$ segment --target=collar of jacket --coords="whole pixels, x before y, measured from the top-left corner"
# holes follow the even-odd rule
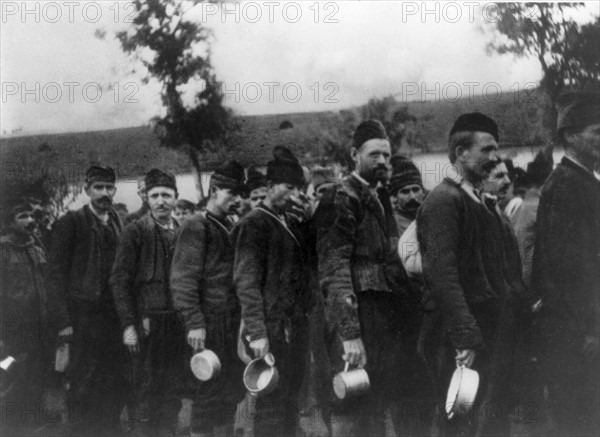
[[[297,238],[289,228],[286,223],[279,219],[275,213],[268,208],[262,204],[261,204],[255,209],[259,210],[268,215],[273,219],[288,232],[298,246],[300,246],[299,240]]]
[[[560,164],[563,165],[592,180],[596,183],[600,183],[593,173],[588,170],[579,163],[572,159],[564,155]]]
[[[207,211],[205,217],[216,224],[224,231],[225,231],[228,236],[232,230],[226,226],[217,216],[208,211]]]
[[[351,188],[357,193],[361,203],[376,216],[381,228],[382,228],[387,236],[389,233],[385,215],[385,208],[383,204],[375,195],[371,187],[360,180],[354,172],[348,176],[347,180]]]
[[[100,229],[99,228],[99,220],[96,216],[92,211],[89,205],[85,205],[83,208],[84,215],[86,220],[88,224],[92,229],[95,233],[99,233]],[[116,225],[118,233],[122,230],[122,224],[118,215],[111,207],[108,212],[109,216],[109,226],[112,220]]]

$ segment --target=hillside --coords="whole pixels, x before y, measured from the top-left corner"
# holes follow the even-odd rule
[[[91,162],[114,166],[120,178],[135,178],[150,168],[160,166],[176,173],[186,173],[190,171],[190,165],[185,155],[160,147],[157,139],[148,126],[90,132],[25,136],[0,139],[0,146],[4,177],[16,176],[32,177],[45,171],[69,172],[69,180],[80,180],[81,173]],[[244,165],[263,164],[270,158],[272,148],[277,145],[287,145],[307,164],[321,157],[327,135],[337,129],[343,121],[339,112],[302,113],[237,117],[240,131],[232,135],[230,150],[207,154],[202,161],[208,172],[228,157],[237,159]],[[454,103],[447,101],[397,103],[408,106],[409,113],[422,118],[421,133],[430,152],[445,150],[448,132],[455,118],[462,112],[480,111],[493,117],[499,124],[501,146],[540,146],[538,101],[524,102],[520,95],[505,93],[499,101],[495,102],[481,98],[470,100],[465,99]],[[279,128],[287,121],[288,128]]]

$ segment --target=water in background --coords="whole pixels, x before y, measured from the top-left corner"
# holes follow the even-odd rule
[[[440,183],[447,174],[450,165],[447,153],[439,153],[417,154],[413,156],[413,160],[421,171],[425,188],[430,190]],[[124,203],[130,212],[134,212],[141,207],[141,201],[137,194],[137,180],[131,180],[117,181],[117,190],[113,203]],[[189,200],[195,203],[199,200],[196,189],[193,174],[177,174],[177,184],[179,192],[179,198]],[[538,151],[533,149],[517,148],[519,149],[501,149],[501,155],[511,157],[515,165],[524,169]],[[79,208],[88,202],[87,196],[83,192],[68,208],[73,210]],[[553,155],[555,166],[565,153],[562,149],[555,149]],[[202,174],[202,185],[205,193],[208,193],[209,174]]]

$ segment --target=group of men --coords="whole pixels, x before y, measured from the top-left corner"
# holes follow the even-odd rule
[[[219,166],[211,177],[206,210],[179,223],[172,217],[179,197],[175,176],[159,169],[148,170],[144,179],[145,210],[125,225],[111,207],[117,175],[108,167],[92,166],[86,173],[85,189],[89,204],[58,219],[46,249],[34,235],[35,221],[29,202],[20,199],[5,211],[6,232],[2,239],[2,357],[22,361],[28,378],[23,387],[3,387],[3,409],[16,435],[28,405],[41,391],[45,344],[72,344],[67,376],[68,431],[73,435],[175,435],[182,396],[193,398],[190,436],[233,435],[238,403],[244,398],[243,371],[248,361],[272,354],[280,376],[275,390],[257,399],[252,431],[258,436],[285,436],[298,434],[299,396],[306,375],[331,436],[385,436],[389,431],[388,414],[398,435],[472,435],[507,435],[514,400],[515,354],[523,327],[538,329],[533,337],[557,435],[592,435],[598,432],[598,360],[600,273],[600,183],[594,173],[600,166],[600,106],[597,94],[572,94],[561,103],[558,127],[566,155],[544,184],[532,162],[532,188],[511,219],[499,207],[498,196],[508,183],[506,165],[498,159],[499,130],[494,120],[480,113],[463,114],[456,120],[449,134],[449,158],[455,172],[427,193],[417,166],[404,156],[393,156],[385,129],[378,120],[366,120],[355,129],[350,150],[354,168],[343,180],[322,167],[308,174],[288,148],[277,146],[264,174],[231,161]],[[445,402],[449,383],[456,366],[474,369],[480,374],[479,392],[469,414],[448,419]],[[365,368],[371,387],[363,396],[340,400],[333,396],[330,379],[346,366]],[[202,382],[191,377],[189,357],[207,348],[217,354],[222,367],[218,377]],[[402,261],[402,238],[412,231],[420,264],[409,272]],[[53,335],[26,335],[34,325]],[[242,197],[249,198],[250,211],[241,214]],[[128,428],[122,426],[122,410],[127,406]],[[4,409],[18,398],[19,408]]]

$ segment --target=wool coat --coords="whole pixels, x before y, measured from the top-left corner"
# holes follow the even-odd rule
[[[171,293],[169,289],[169,274],[171,263],[171,251],[174,237],[167,237],[149,213],[141,218],[127,225],[120,236],[110,279],[110,283],[117,310],[123,327],[137,324],[145,317],[155,312],[174,311]]]

